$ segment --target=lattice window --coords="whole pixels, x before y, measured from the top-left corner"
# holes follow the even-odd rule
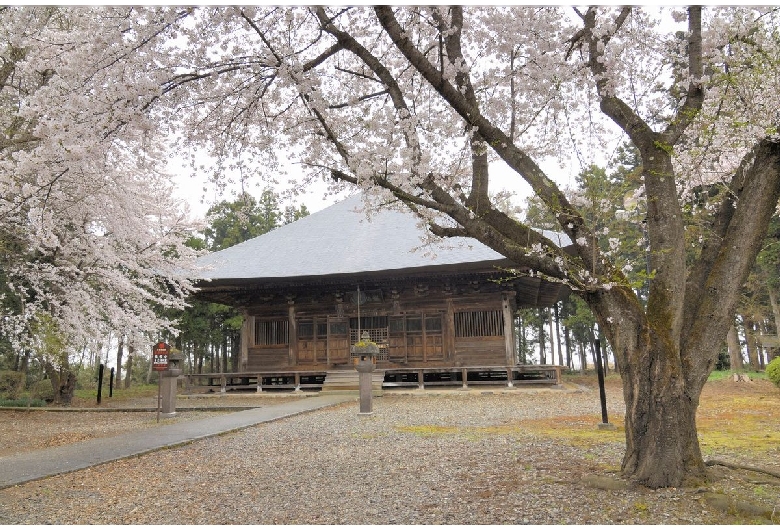
[[[405,331],[405,316],[394,316],[389,319],[389,331],[390,335],[397,336],[402,336]]]
[[[426,316],[425,321],[425,328],[426,332],[430,334],[435,333],[442,333],[442,320],[441,316]]]
[[[388,317],[384,316],[362,316],[360,319],[360,326],[358,326],[358,319],[355,317],[350,318],[350,329],[354,330],[359,327],[362,329],[369,329],[388,328]]]
[[[309,340],[314,337],[315,325],[314,321],[310,320],[302,320],[298,322],[297,336],[299,340]]]
[[[502,336],[504,333],[504,328],[502,311],[498,310],[494,311],[479,311],[455,312],[455,337],[475,337]]]
[[[376,361],[386,361],[388,358],[388,327],[372,329],[362,329],[359,338],[357,329],[350,329],[350,344],[354,345],[362,340],[362,335],[364,332],[368,332],[369,340],[376,343],[379,348],[379,352],[376,357]],[[356,358],[360,355],[355,354],[351,354],[351,358]]]
[[[332,336],[345,337],[348,333],[348,323],[345,321],[331,321],[329,324],[329,335]]]
[[[300,340],[326,339],[328,327],[327,322],[321,319],[303,319],[298,322],[297,337]]]
[[[423,320],[421,316],[406,316],[406,329],[407,333],[422,333],[423,329]]]
[[[289,344],[289,322],[286,320],[278,320],[268,321],[256,320],[255,325],[255,345],[260,346],[285,345]]]
[[[399,336],[407,333],[422,334],[423,330],[428,334],[442,334],[442,316],[439,314],[425,315],[427,314],[411,314],[411,315],[391,317],[389,321],[389,330],[391,335],[395,336]]]
[[[325,321],[317,321],[316,326],[316,333],[318,338],[323,339],[327,337],[327,322]]]
[[[387,343],[388,336],[388,332],[387,328],[379,328],[375,329],[361,329],[359,337],[357,329],[350,329],[350,343],[355,344],[361,341],[363,333],[367,332],[369,336],[369,341],[377,343],[381,347]]]

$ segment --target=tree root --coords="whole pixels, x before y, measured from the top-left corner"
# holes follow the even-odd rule
[[[710,459],[705,462],[705,465],[709,466],[713,466],[717,465],[737,470],[744,470],[756,472],[769,475],[780,479],[780,472],[773,471],[768,469],[750,466],[734,464],[715,459]]]

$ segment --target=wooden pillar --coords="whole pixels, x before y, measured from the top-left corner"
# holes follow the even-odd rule
[[[446,310],[443,341],[443,346],[445,349],[445,359],[452,362],[455,358],[455,332],[454,309],[453,301],[451,297],[448,297],[446,301]]]
[[[246,371],[248,364],[249,346],[254,343],[254,317],[249,315],[244,311],[242,327],[240,334],[240,360],[239,358],[240,371]]]
[[[326,320],[325,355],[326,367],[329,368],[331,367],[330,355],[331,341],[331,318],[329,315]]]
[[[512,291],[507,291],[502,293],[502,305],[504,328],[505,349],[506,357],[506,366],[511,367],[516,365],[515,338],[514,322],[515,304],[515,300],[516,292]]]
[[[295,316],[295,311],[294,300],[288,296],[288,339],[289,343],[288,348],[288,358],[289,366],[296,367],[298,362],[298,349],[297,326],[297,322]]]

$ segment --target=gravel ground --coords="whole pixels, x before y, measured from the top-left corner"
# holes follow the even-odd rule
[[[761,487],[763,494],[780,496],[780,481],[759,483],[750,475],[718,468],[718,479],[707,488],[654,490],[622,486],[617,474],[624,447],[620,433],[596,430],[600,415],[597,391],[572,389],[568,390],[487,390],[464,392],[387,393],[374,401],[374,415],[358,416],[355,402],[266,424],[170,449],[0,490],[0,524],[613,524],[718,524],[768,521],[715,507],[705,499],[714,492],[744,496]],[[551,417],[564,421],[594,422],[591,437],[577,442],[553,437],[538,428]],[[152,428],[148,412],[142,420],[133,413],[95,413],[92,420],[104,423],[109,415],[128,414],[117,428]],[[618,391],[608,393],[610,415],[618,416],[624,408]]]

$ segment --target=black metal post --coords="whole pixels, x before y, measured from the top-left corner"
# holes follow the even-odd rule
[[[605,384],[604,379],[603,365],[601,355],[600,338],[594,338],[594,345],[595,349],[594,354],[597,372],[599,388],[600,400],[602,415],[602,424],[609,424],[608,420],[606,402]]]
[[[646,268],[646,277],[643,283],[643,287],[645,298],[645,305],[649,297],[651,271],[651,263],[648,228],[647,218],[645,217],[642,221],[643,242],[645,250]]]
[[[115,368],[112,367],[110,371],[109,388],[109,397],[113,397],[113,388],[115,372]]]
[[[98,376],[97,399],[97,404],[101,404],[102,390],[103,379],[104,371],[104,365],[101,363],[99,366]]]

